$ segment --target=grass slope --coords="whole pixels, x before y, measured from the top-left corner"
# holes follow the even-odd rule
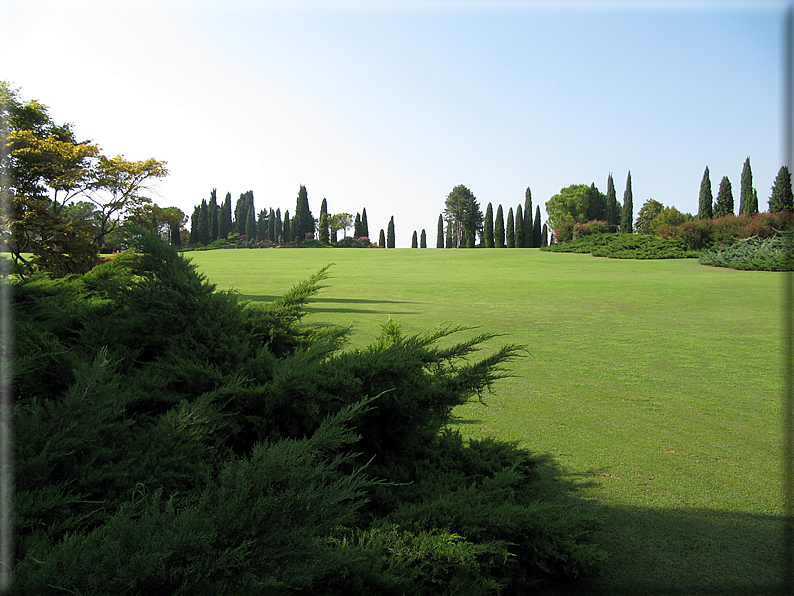
[[[447,322],[505,334],[503,341],[526,344],[531,355],[512,366],[515,377],[500,382],[496,394],[458,409],[456,423],[470,438],[492,435],[550,455],[581,485],[581,492],[605,513],[603,543],[612,553],[599,584],[603,593],[686,594],[768,594],[781,576],[782,481],[781,420],[782,377],[781,336],[783,274],[707,268],[692,260],[633,261],[601,259],[579,254],[554,254],[533,249],[495,250],[270,250],[200,251],[189,255],[220,289],[233,287],[250,300],[271,300],[328,263],[335,262],[328,288],[312,303],[309,322],[353,325],[352,347],[369,343],[390,316],[412,333]]]

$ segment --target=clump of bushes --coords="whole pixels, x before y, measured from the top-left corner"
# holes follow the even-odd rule
[[[744,270],[775,271],[794,271],[794,232],[787,231],[772,237],[764,238],[757,236],[739,240],[725,247],[715,247],[702,253],[699,260],[700,264]]]
[[[477,360],[471,359],[490,334],[450,343],[450,335],[464,331],[452,327],[407,337],[396,324],[386,325],[380,338],[367,349],[343,351],[344,330],[304,325],[305,300],[320,290],[328,271],[323,270],[269,305],[244,303],[232,292],[218,292],[187,261],[155,237],[145,237],[136,248],[80,276],[54,280],[40,274],[14,283],[15,489],[14,523],[16,560],[11,593],[28,594],[427,594],[524,594],[540,585],[591,575],[604,555],[592,541],[597,519],[571,495],[546,480],[549,463],[511,444],[489,440],[466,444],[458,434],[443,430],[454,406],[479,395],[507,373],[505,365],[522,351],[509,344]]]
[[[541,250],[561,252],[590,253],[594,256],[614,258],[643,259],[694,258],[699,256],[699,251],[689,249],[683,241],[677,238],[670,238],[666,239],[648,235],[614,233],[583,236],[565,243],[553,244],[547,247],[542,247]]]

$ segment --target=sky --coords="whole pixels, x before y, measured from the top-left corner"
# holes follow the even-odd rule
[[[106,154],[141,160],[153,157],[167,161],[170,174],[152,190],[157,205],[180,207],[187,215],[216,188],[219,198],[253,190],[256,209],[294,210],[300,185],[306,185],[312,214],[318,218],[323,197],[330,213],[366,211],[373,240],[394,216],[397,248],[409,248],[413,231],[427,230],[428,246],[435,246],[438,217],[451,190],[461,183],[472,191],[483,209],[523,205],[527,187],[545,222],[545,202],[566,185],[594,183],[604,193],[611,172],[620,202],[631,171],[634,217],[648,198],[696,215],[701,180],[707,165],[715,198],[723,175],[730,179],[737,206],[743,163],[749,156],[762,212],[783,159],[783,18],[789,3],[780,1],[667,1],[595,2],[467,1],[24,0],[0,0],[1,78],[19,89],[20,99],[44,102],[56,122],[72,122],[78,139],[92,139]]]

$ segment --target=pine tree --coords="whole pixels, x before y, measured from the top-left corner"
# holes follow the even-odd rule
[[[514,244],[515,248],[522,248],[525,246],[524,241],[525,236],[523,228],[524,223],[523,222],[524,218],[522,208],[523,207],[519,204],[516,209],[515,216],[515,239]]]
[[[257,240],[257,235],[256,214],[253,206],[250,206],[246,217],[246,235],[247,243],[249,246]]]
[[[631,175],[629,170],[627,178],[626,187],[624,193],[623,204],[620,231],[626,233],[633,233],[633,196],[631,182]]]
[[[721,181],[716,202],[714,207],[713,214],[715,218],[723,217],[725,216],[734,214],[734,201],[732,193],[732,186],[727,176],[724,176]]]
[[[546,232],[542,232],[541,223],[540,209],[539,204],[536,208],[536,212],[535,217],[533,228],[533,247],[538,248],[545,245],[542,243],[542,239]],[[546,225],[543,223],[543,230],[546,230]]]
[[[438,222],[437,227],[437,241],[436,248],[444,248],[444,231],[443,218],[442,214],[439,214]]]
[[[605,212],[606,222],[610,224],[613,230],[617,230],[620,224],[621,217],[621,213],[619,212],[612,173],[610,172],[608,176],[608,180]]]
[[[198,236],[197,240],[200,245],[205,246],[209,244],[209,212],[207,202],[203,198],[200,206],[199,221]]]
[[[369,238],[369,234],[368,223],[367,217],[366,208],[363,207],[361,217],[361,227],[362,237]]]
[[[289,210],[285,211],[283,225],[282,230],[283,242],[288,243],[292,241],[293,237],[292,232],[292,228],[289,214]]]
[[[515,231],[513,210],[511,206],[508,212],[506,228],[506,246],[509,248],[515,248]]]
[[[387,228],[387,248],[395,248],[395,233],[394,218],[392,215]]]
[[[505,227],[502,207],[500,203],[497,209],[494,230],[495,248],[505,248]]]
[[[217,201],[217,192],[214,187],[211,192],[211,196],[209,204],[210,243],[217,240],[219,236],[219,207]]]
[[[535,247],[533,237],[533,233],[534,227],[532,213],[532,200],[530,187],[527,187],[525,194],[525,202],[523,211],[524,215],[523,229],[524,233],[524,239],[523,246],[529,248]]]
[[[792,190],[791,175],[788,166],[784,165],[780,169],[776,177],[772,190],[772,194],[769,201],[769,213],[780,213],[784,211],[794,211],[794,200],[792,196]]]
[[[701,220],[713,218],[713,211],[712,207],[713,201],[713,197],[709,175],[709,170],[707,165],[701,183],[699,197],[699,207],[697,219]]]
[[[232,220],[231,193],[227,193],[225,199],[220,208],[219,214],[218,237],[224,239],[228,238],[229,233],[232,231]]]
[[[426,233],[425,229],[422,229],[420,237],[420,248],[427,248],[427,242]]]
[[[544,223],[542,227],[542,231],[541,242],[540,247],[544,247],[548,246],[548,232],[547,225]]]
[[[484,244],[486,248],[494,248],[494,220],[492,204],[488,203],[486,211],[484,225]]]
[[[754,197],[752,174],[749,157],[747,157],[742,170],[741,181],[740,200],[739,215],[753,216],[758,212],[757,207],[757,197],[755,197],[755,209],[753,209]]]
[[[418,248],[418,238],[416,230],[413,231],[412,239],[412,243],[411,248]]]
[[[268,221],[268,237],[271,242],[276,243],[278,239],[276,232],[276,216],[274,211],[271,207],[269,214]]]
[[[386,243],[385,238],[385,234],[383,229],[381,229],[379,233],[379,235],[378,246],[383,247],[385,247]]]

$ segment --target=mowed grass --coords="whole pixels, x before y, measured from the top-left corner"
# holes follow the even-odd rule
[[[635,261],[600,259],[588,255],[544,253],[536,249],[488,250],[438,250],[273,249],[195,252],[187,254],[219,289],[234,288],[249,300],[272,300],[325,265],[334,262],[328,286],[311,304],[307,323],[352,325],[351,348],[368,345],[391,316],[409,334],[447,323],[504,335],[486,344],[486,350],[504,342],[526,345],[528,354],[511,365],[512,378],[502,380],[484,400],[457,408],[455,424],[469,437],[493,436],[518,442],[536,453],[549,455],[579,487],[579,494],[605,517],[599,539],[611,554],[597,586],[602,594],[768,594],[776,588],[782,575],[782,382],[783,273],[749,272],[705,267],[692,260]]]

